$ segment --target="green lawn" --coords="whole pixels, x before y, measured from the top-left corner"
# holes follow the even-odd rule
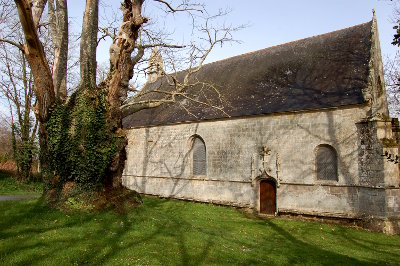
[[[48,209],[40,200],[28,200],[16,202],[0,202],[0,265],[79,265],[84,264],[97,265],[101,264],[116,265],[266,265],[274,264],[339,265],[400,264],[400,237],[368,232],[351,228],[314,222],[306,222],[273,218],[263,220],[252,217],[234,208],[149,197],[144,197],[143,205],[125,214],[117,214],[112,211],[93,213],[84,212],[68,213]]]
[[[20,195],[25,194],[23,195],[32,194],[41,194],[43,189],[43,185],[41,182],[37,182],[23,183],[17,182],[15,178],[7,174],[0,171],[0,195]]]

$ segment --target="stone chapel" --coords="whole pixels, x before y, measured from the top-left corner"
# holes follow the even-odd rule
[[[252,208],[259,213],[274,214],[286,213],[345,218],[379,217],[384,219],[400,217],[400,186],[398,155],[398,121],[389,117],[376,17],[372,21],[344,29],[248,53],[205,65],[196,75],[196,83],[186,91],[191,98],[177,96],[175,102],[167,103],[155,108],[142,110],[125,118],[123,124],[128,136],[127,159],[123,176],[124,185],[141,193],[174,198]],[[140,100],[157,99],[162,96],[153,90],[162,88],[168,91],[170,86],[164,77],[157,77],[157,67],[152,67],[153,71],[144,89],[148,91]]]

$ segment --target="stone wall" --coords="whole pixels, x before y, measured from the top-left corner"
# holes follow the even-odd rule
[[[385,194],[387,204],[386,205],[386,216],[389,217],[399,217],[400,211],[400,190],[397,186],[397,188],[392,188],[386,189]]]
[[[357,123],[359,138],[359,164],[360,180],[359,184],[361,187],[359,191],[359,216],[374,216],[383,217],[400,216],[400,208],[397,206],[400,199],[399,186],[400,184],[398,163],[394,159],[398,154],[398,147],[395,136],[392,130],[392,125],[391,121],[366,121]]]
[[[208,202],[213,202],[232,205],[258,208],[258,178],[263,173],[277,181],[277,211],[294,211],[302,213],[321,213],[334,216],[356,216],[375,213],[380,216],[385,214],[386,193],[383,188],[386,174],[378,173],[371,179],[371,174],[363,175],[370,167],[383,167],[371,159],[359,167],[359,157],[363,157],[360,147],[360,135],[377,134],[377,129],[370,125],[360,130],[359,121],[366,117],[367,107],[358,106],[353,108],[252,117],[195,123],[186,123],[164,126],[132,129],[128,130],[129,144],[127,148],[128,158],[124,174],[124,181],[126,186],[142,193]],[[338,181],[316,181],[315,164],[315,152],[317,145],[327,144],[335,148],[338,156]],[[207,162],[207,175],[199,177],[191,175],[191,148],[193,136],[200,136],[206,144]],[[383,144],[377,144],[374,149],[368,150],[375,153],[382,152]],[[268,155],[263,154],[263,149],[268,149]],[[379,205],[374,210],[371,204]],[[391,203],[392,208],[396,208],[395,203]],[[398,174],[394,178],[398,181]],[[376,136],[373,141],[378,141]]]

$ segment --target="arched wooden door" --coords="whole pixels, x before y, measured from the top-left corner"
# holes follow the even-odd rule
[[[276,183],[271,180],[262,180],[260,183],[260,213],[269,214],[270,214],[274,215],[276,211]]]

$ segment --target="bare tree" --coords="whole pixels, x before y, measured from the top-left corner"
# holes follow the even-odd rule
[[[9,117],[12,119],[6,124],[11,131],[10,134],[13,145],[13,153],[18,169],[18,177],[24,180],[28,180],[32,174],[32,167],[33,159],[37,150],[36,147],[36,134],[38,125],[33,112],[33,105],[35,101],[35,96],[33,92],[33,78],[26,58],[21,45],[23,41],[23,33],[17,18],[15,7],[4,1],[2,4],[0,24],[2,29],[0,38],[6,37],[6,41],[0,42],[0,71],[1,75],[0,82],[0,95],[6,99],[8,103],[10,112]],[[47,38],[44,38],[45,43]]]
[[[200,45],[195,43],[183,44],[175,44],[165,39],[162,34],[144,26],[150,21],[143,13],[144,0],[124,0],[121,6],[123,18],[118,30],[100,29],[103,34],[112,38],[113,42],[110,48],[110,71],[100,84],[96,87],[96,53],[98,25],[99,0],[86,0],[86,6],[83,21],[81,38],[80,59],[81,82],[77,94],[89,95],[90,101],[95,102],[96,96],[105,92],[107,104],[107,123],[108,131],[112,137],[118,139],[118,149],[110,162],[108,174],[103,182],[110,184],[114,187],[121,187],[121,176],[124,165],[126,140],[122,128],[122,121],[123,117],[139,110],[158,106],[165,103],[174,101],[178,95],[201,104],[211,104],[190,96],[187,92],[188,88],[202,84],[213,90],[218,90],[213,84],[206,84],[196,78],[196,74],[200,71],[207,57],[215,46],[233,40],[231,33],[236,29],[231,27],[213,28],[209,23],[214,19],[225,14],[221,12],[214,16],[208,16],[203,5],[183,0],[175,6],[170,1],[158,0],[147,1],[160,6],[166,14],[185,12],[192,20],[193,28],[205,35]],[[43,1],[33,0],[33,5],[27,0],[15,0],[25,38],[24,45],[2,39],[14,45],[25,55],[30,66],[33,77],[34,89],[37,99],[36,112],[40,125],[41,158],[43,167],[48,167],[45,160],[52,157],[48,145],[49,133],[47,124],[51,116],[51,111],[61,105],[63,101],[57,101],[57,97],[63,97],[61,92],[65,75],[58,75],[56,69],[56,63],[60,62],[60,72],[65,72],[65,54],[58,52],[54,53],[54,59],[53,74],[46,56],[42,43],[38,35],[35,17],[41,17],[32,7],[40,6]],[[138,65],[143,66],[150,50],[157,47],[163,49],[170,55],[176,54],[171,50],[178,49],[184,49],[184,53],[189,53],[189,58],[185,60],[170,59],[172,65],[161,71],[171,89],[157,91],[163,96],[155,101],[141,101],[140,98],[148,92],[140,91],[134,99],[126,102],[128,92],[133,90],[130,82],[136,70],[140,72]],[[59,25],[64,23],[53,22],[59,20],[65,23],[66,11],[66,0],[57,0],[55,9],[53,0],[49,5],[49,17],[53,35],[53,40],[56,51],[64,49],[64,41],[60,41],[54,34],[65,36],[63,31],[67,31],[66,24],[62,27],[54,29],[54,25]],[[182,76],[183,72],[179,72],[176,62],[187,62],[187,69]],[[71,118],[72,127],[67,130],[73,134],[76,129],[77,118]],[[82,154],[87,153],[83,144],[77,146]],[[202,19],[205,23],[200,25],[193,23],[198,19]],[[62,134],[66,132],[52,130],[53,134]],[[72,100],[66,104],[71,107],[76,101]],[[221,107],[216,105],[214,107],[223,111]],[[56,13],[59,7],[60,14]]]
[[[385,79],[386,88],[388,99],[389,110],[392,116],[396,117],[400,117],[400,56],[398,51],[394,57],[395,58],[387,57],[385,59],[385,63],[384,67]]]
[[[11,120],[10,124],[14,159],[17,165],[17,173],[20,180],[29,180],[32,175],[32,164],[37,149],[35,144],[37,128],[37,121],[33,115],[33,104],[35,100],[32,87],[33,83],[31,74],[28,67],[24,54],[19,49],[11,49],[3,43],[0,43],[0,73],[2,73],[2,78],[0,81],[0,94],[8,99]]]
[[[11,159],[12,157],[12,145],[11,134],[10,129],[5,119],[1,118],[0,119],[0,164],[5,162]]]
[[[386,57],[385,62],[384,70],[385,74],[385,81],[387,90],[388,98],[389,109],[393,116],[399,117],[400,113],[400,55],[398,51],[394,57]],[[392,44],[396,46],[400,46],[400,1],[396,0],[395,1],[391,1],[393,6],[393,11],[391,20],[395,24],[394,29],[393,40]]]

